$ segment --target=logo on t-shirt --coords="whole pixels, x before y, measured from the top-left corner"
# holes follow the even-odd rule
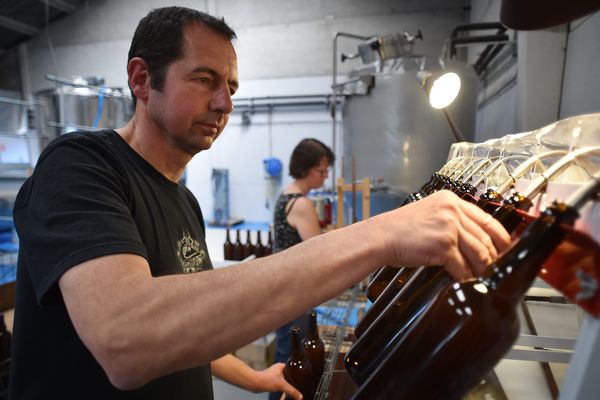
[[[204,249],[202,249],[200,244],[197,240],[193,239],[189,233],[185,232],[182,239],[177,242],[177,254],[184,273],[191,273],[200,271],[203,269],[203,265],[206,259],[206,253]]]

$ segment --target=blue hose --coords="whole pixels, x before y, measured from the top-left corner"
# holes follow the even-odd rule
[[[104,97],[104,91],[105,87],[103,86],[102,86],[99,91],[98,98],[98,102],[96,111],[96,115],[94,121],[92,125],[92,129],[94,129],[98,128],[102,115],[103,111]]]

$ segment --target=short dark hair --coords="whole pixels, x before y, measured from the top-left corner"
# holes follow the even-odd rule
[[[334,154],[330,148],[319,140],[312,138],[308,138],[302,140],[294,149],[291,156],[289,167],[289,174],[296,179],[301,179],[307,176],[310,170],[320,164],[325,157],[329,165],[333,164],[335,160]]]
[[[147,63],[151,87],[159,91],[163,89],[167,67],[173,62],[183,57],[183,31],[191,23],[195,22],[203,25],[231,40],[236,38],[235,32],[225,22],[223,18],[219,19],[207,14],[190,8],[173,6],[154,9],[141,19],[134,34],[128,56],[128,62],[135,57],[140,57]],[[133,104],[134,110],[137,100],[132,90]]]

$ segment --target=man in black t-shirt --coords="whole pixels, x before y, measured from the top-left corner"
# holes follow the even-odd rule
[[[204,237],[204,222],[199,205],[189,190],[177,182],[185,164],[196,152],[208,148],[224,127],[231,109],[230,96],[237,86],[234,53],[230,41],[235,35],[224,22],[182,7],[154,11],[141,22],[131,48],[129,67],[133,94],[139,94],[137,114],[128,126],[118,131],[80,132],[61,136],[47,147],[39,158],[34,175],[23,185],[15,205],[14,217],[21,238],[18,274],[18,294],[15,319],[10,395],[14,399],[44,398],[69,399],[212,399],[211,359],[215,375],[252,391],[295,390],[282,378],[282,365],[276,365],[264,371],[254,371],[224,351],[217,350],[222,357],[186,355],[189,338],[184,328],[188,307],[212,308],[219,307],[195,293],[178,290],[165,294],[153,282],[181,279],[184,275],[213,270]],[[169,121],[162,120],[150,128],[143,119],[148,108],[171,104],[159,97],[167,96],[167,91],[140,89],[150,75],[155,89],[167,85],[177,91],[173,97],[190,103]],[[170,147],[150,136],[137,135],[138,129],[147,131],[168,129],[175,144]],[[169,55],[181,61],[181,68],[165,76]],[[197,348],[203,349],[204,335],[215,336],[219,332],[209,331],[195,337]],[[163,160],[183,160],[175,166],[165,165]],[[176,316],[183,321],[171,321],[165,314]],[[206,100],[192,103],[200,97]]]
[[[256,372],[228,353],[266,334],[297,315],[334,296],[384,264],[414,266],[426,264],[443,265],[458,279],[477,273],[510,241],[507,233],[485,213],[445,191],[405,207],[304,242],[278,254],[232,267],[213,270],[204,239],[204,223],[199,205],[189,191],[178,183],[187,163],[198,152],[209,149],[223,129],[233,108],[231,97],[238,88],[236,55],[232,44],[235,34],[223,21],[184,7],[155,9],[140,21],[130,48],[127,70],[135,107],[134,116],[126,126],[115,131],[83,132],[60,136],[43,151],[34,172],[21,189],[15,203],[14,218],[20,242],[9,396],[13,399],[212,399],[211,374],[251,391],[280,391],[297,400],[301,394],[282,378],[283,363]]]

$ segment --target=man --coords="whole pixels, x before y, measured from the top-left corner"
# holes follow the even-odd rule
[[[307,241],[283,252],[234,267],[212,270],[204,239],[201,209],[189,191],[177,183],[188,161],[200,151],[209,149],[222,131],[233,108],[231,97],[238,87],[236,54],[231,42],[235,35],[224,22],[188,8],[172,7],[154,10],[141,20],[132,42],[127,69],[130,88],[136,99],[133,119],[121,130],[62,135],[44,150],[33,174],[23,186],[15,203],[14,217],[20,240],[10,391],[10,399],[56,398],[65,399],[212,399],[211,374],[252,391],[281,391],[298,400],[302,396],[282,378],[282,363],[263,371],[253,371],[228,353],[260,337],[298,315],[332,297],[384,264],[415,266],[425,264],[444,265],[458,280],[478,273],[509,243],[508,234],[488,215],[446,191],[403,208]]]

